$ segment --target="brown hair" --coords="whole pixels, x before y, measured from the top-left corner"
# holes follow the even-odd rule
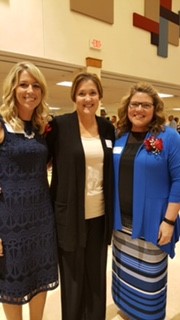
[[[99,94],[99,99],[102,99],[103,95],[103,90],[100,79],[98,77],[96,74],[85,72],[81,73],[79,73],[74,79],[71,89],[71,98],[73,102],[76,102],[76,94],[79,86],[82,82],[90,80],[96,85],[97,90]]]
[[[151,97],[152,97],[154,108],[154,112],[152,120],[150,124],[149,125],[149,131],[150,131],[155,134],[158,134],[159,132],[164,130],[165,120],[164,108],[164,104],[160,97],[159,97],[158,93],[152,85],[146,82],[139,82],[131,87],[129,93],[121,99],[121,106],[118,110],[118,118],[119,116],[118,127],[120,128],[120,132],[119,136],[131,130],[132,124],[129,119],[128,116],[128,108],[132,97],[138,92],[140,92],[145,93]]]

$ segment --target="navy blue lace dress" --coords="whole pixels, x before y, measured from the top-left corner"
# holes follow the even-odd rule
[[[8,132],[5,127],[5,137],[4,141],[0,146],[0,237],[3,241],[4,253],[4,257],[0,257],[0,302],[19,304],[23,304],[31,300],[32,297],[41,292],[56,288],[58,284],[58,276],[56,246],[56,238],[54,221],[54,217],[50,200],[46,169],[47,147],[44,138],[37,133],[33,138],[29,139],[22,134]]]

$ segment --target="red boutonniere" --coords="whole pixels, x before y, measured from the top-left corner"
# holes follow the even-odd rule
[[[151,136],[151,137],[145,140],[144,143],[145,147],[148,152],[152,152],[153,154],[157,155],[162,152],[163,148],[163,141],[162,139],[158,139],[153,136]]]
[[[50,124],[51,123],[47,123],[44,130],[44,134],[46,137],[48,133],[52,131],[52,128]]]

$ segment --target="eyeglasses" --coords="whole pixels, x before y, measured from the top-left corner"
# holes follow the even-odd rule
[[[153,103],[145,102],[139,103],[141,102],[132,102],[129,104],[129,108],[131,109],[135,109],[139,107],[140,105],[143,109],[147,110],[150,109],[153,105]]]

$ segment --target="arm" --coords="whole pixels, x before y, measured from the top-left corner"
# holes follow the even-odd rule
[[[46,136],[46,141],[48,149],[48,160],[47,158],[48,167],[51,167],[53,154],[54,145],[56,138],[57,134],[56,136],[56,129],[55,118],[53,118],[53,119],[50,123],[51,130],[50,130]]]
[[[0,256],[1,258],[4,254],[3,253],[3,246],[1,238],[0,241]]]
[[[4,138],[4,128],[3,130],[2,125],[0,122],[0,144],[3,142]],[[0,257],[4,256],[3,255],[3,246],[1,238],[0,240]],[[1,190],[1,186],[0,189],[0,194],[2,191]]]
[[[0,124],[0,144],[4,141],[4,137],[5,135],[4,130],[1,123]]]
[[[172,237],[174,232],[174,225],[180,211],[180,200],[179,196],[180,184],[180,137],[174,130],[173,135],[171,133],[171,138],[169,141],[169,145],[170,147],[168,155],[169,172],[171,179],[171,184],[169,196],[169,202],[165,213],[164,220],[161,222],[159,230],[159,245],[164,245],[171,242]]]
[[[158,244],[160,245],[164,245],[171,242],[172,236],[173,236],[174,228],[173,222],[175,223],[176,220],[178,216],[178,214],[180,210],[180,203],[169,203],[169,204],[166,211],[165,218],[169,220],[166,221],[162,221],[161,225],[160,223],[159,234],[159,238],[158,236],[159,241]],[[172,222],[172,224],[171,225],[168,221]]]

